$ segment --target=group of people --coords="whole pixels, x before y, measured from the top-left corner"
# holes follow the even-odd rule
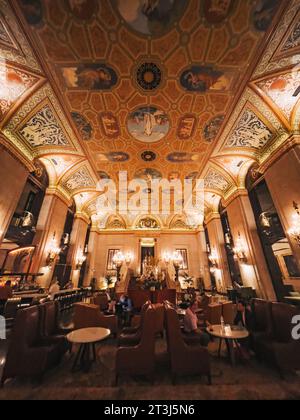
[[[184,317],[184,330],[185,334],[192,336],[203,346],[207,347],[210,341],[210,336],[207,331],[211,326],[207,320],[199,320],[198,315],[200,306],[201,307],[208,305],[209,298],[203,292],[200,302],[196,300],[191,301]],[[234,325],[251,331],[253,327],[253,317],[251,307],[246,302],[241,300],[237,305],[237,313],[234,320]],[[250,340],[244,340],[238,343],[240,347],[240,352],[245,360],[250,358]]]

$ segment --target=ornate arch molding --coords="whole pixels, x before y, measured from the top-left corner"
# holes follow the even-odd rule
[[[186,230],[190,229],[189,224],[188,226],[187,218],[186,216],[182,214],[183,215],[177,215],[171,216],[171,218],[168,224],[169,229],[172,230]]]
[[[144,214],[146,215],[139,215],[135,220],[132,226],[134,230],[135,229],[154,230],[159,230],[163,228],[163,223],[161,219],[156,215]],[[144,227],[142,227],[142,222],[145,222]],[[149,223],[149,227],[147,227],[148,222]],[[152,224],[153,223],[151,228],[151,226],[150,221]]]
[[[0,133],[0,149],[4,150],[8,153],[19,163],[26,168],[29,172],[33,172],[35,170],[35,166],[33,160],[33,159],[34,158],[30,159],[22,153],[21,153],[19,149],[9,141],[3,136]]]
[[[125,219],[120,215],[113,215],[109,216],[106,222],[105,229],[110,230],[125,230],[127,229],[127,225]]]

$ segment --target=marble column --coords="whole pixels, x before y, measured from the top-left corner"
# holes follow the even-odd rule
[[[235,246],[240,242],[245,252],[246,259],[243,261],[238,258],[238,262],[244,286],[254,288],[257,292],[258,296],[265,299],[276,300],[276,296],[270,275],[257,229],[256,223],[252,208],[247,191],[243,190],[230,201],[226,208],[232,235]]]
[[[93,227],[92,228],[90,234],[88,246],[87,267],[87,268],[84,280],[84,286],[88,286],[91,284],[91,280],[95,277],[98,282],[99,278],[99,274],[97,268],[97,263],[96,265],[97,260],[98,246],[100,234],[97,232],[97,228]]]
[[[80,269],[78,269],[77,264],[78,256],[84,252],[86,238],[88,227],[88,221],[81,215],[76,214],[74,221],[70,241],[70,247],[67,260],[69,265],[71,265],[72,269],[72,273],[71,277],[75,288],[78,286],[80,274]]]
[[[42,287],[49,287],[51,280],[52,280],[55,263],[48,267],[47,260],[52,242],[55,242],[55,246],[59,247],[63,233],[69,204],[53,191],[47,191],[42,206],[37,225],[37,231],[34,240],[34,244],[37,248],[33,261],[32,271],[44,273],[44,276],[39,279],[39,282]]]
[[[29,174],[28,170],[17,158],[13,156],[0,146],[0,245],[4,238],[23,191]]]
[[[206,242],[205,231],[203,227],[202,227],[198,233],[197,236],[198,237],[199,249],[200,269],[201,277],[203,278],[205,287],[206,289],[210,289],[211,287],[211,277],[210,273],[209,262],[207,252],[207,246]]]
[[[289,235],[289,231],[293,226],[293,217],[296,213],[293,204],[294,201],[300,208],[300,144],[296,144],[275,160],[273,162],[268,168],[265,173],[265,179],[267,184],[280,219],[293,253],[297,261],[300,270],[300,247],[296,240],[291,236]],[[299,280],[288,279],[288,283],[294,286],[296,290],[300,290],[299,284]]]
[[[214,274],[216,279],[217,288],[219,292],[226,293],[228,287],[232,286],[232,283],[230,275],[225,247],[225,242],[223,230],[221,221],[219,213],[215,213],[210,215],[206,223],[207,228],[211,247],[211,251],[216,254],[218,266]]]
[[[288,232],[292,226],[294,211],[293,202],[297,203],[300,208],[300,145],[294,145],[296,146],[289,150],[271,165],[265,172],[265,179],[284,229],[290,242],[293,252],[297,259],[300,267],[300,247],[296,241],[288,235]]]

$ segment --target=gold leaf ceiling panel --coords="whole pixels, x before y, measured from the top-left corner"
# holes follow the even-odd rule
[[[77,207],[94,212],[93,193],[98,179],[115,179],[118,171],[127,169],[129,178],[139,175],[146,178],[193,179],[204,175],[207,189],[206,198],[207,207],[214,210],[220,198],[243,186],[243,177],[253,161],[263,162],[298,127],[299,109],[296,93],[298,80],[292,67],[299,51],[299,0],[190,0],[152,3],[146,0],[63,0],[0,0],[0,50],[6,61],[5,70],[11,69],[12,77],[21,76],[18,71],[24,71],[23,85],[10,103],[0,99],[5,124],[2,133],[29,158],[40,157],[49,165],[52,181],[60,184],[67,194],[76,197]],[[29,43],[17,23],[17,17],[21,20],[24,32],[28,33]],[[48,81],[44,87],[41,67]],[[282,95],[289,98],[282,103]]]

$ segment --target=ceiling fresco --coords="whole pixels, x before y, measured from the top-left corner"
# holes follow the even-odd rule
[[[297,0],[89,0],[0,0],[0,53],[4,60],[0,65],[0,132],[30,160],[40,157],[53,174],[52,179],[59,183],[66,196],[76,196],[78,203],[86,200],[86,212],[95,211],[90,195],[98,180],[116,179],[117,171],[126,170],[130,179],[138,174],[143,178],[192,179],[205,178],[207,208],[214,208],[217,200],[228,195],[242,184],[242,175],[253,162],[262,163],[295,129],[299,130],[300,71],[297,65],[300,61],[300,14]],[[19,17],[23,26],[16,24]]]

